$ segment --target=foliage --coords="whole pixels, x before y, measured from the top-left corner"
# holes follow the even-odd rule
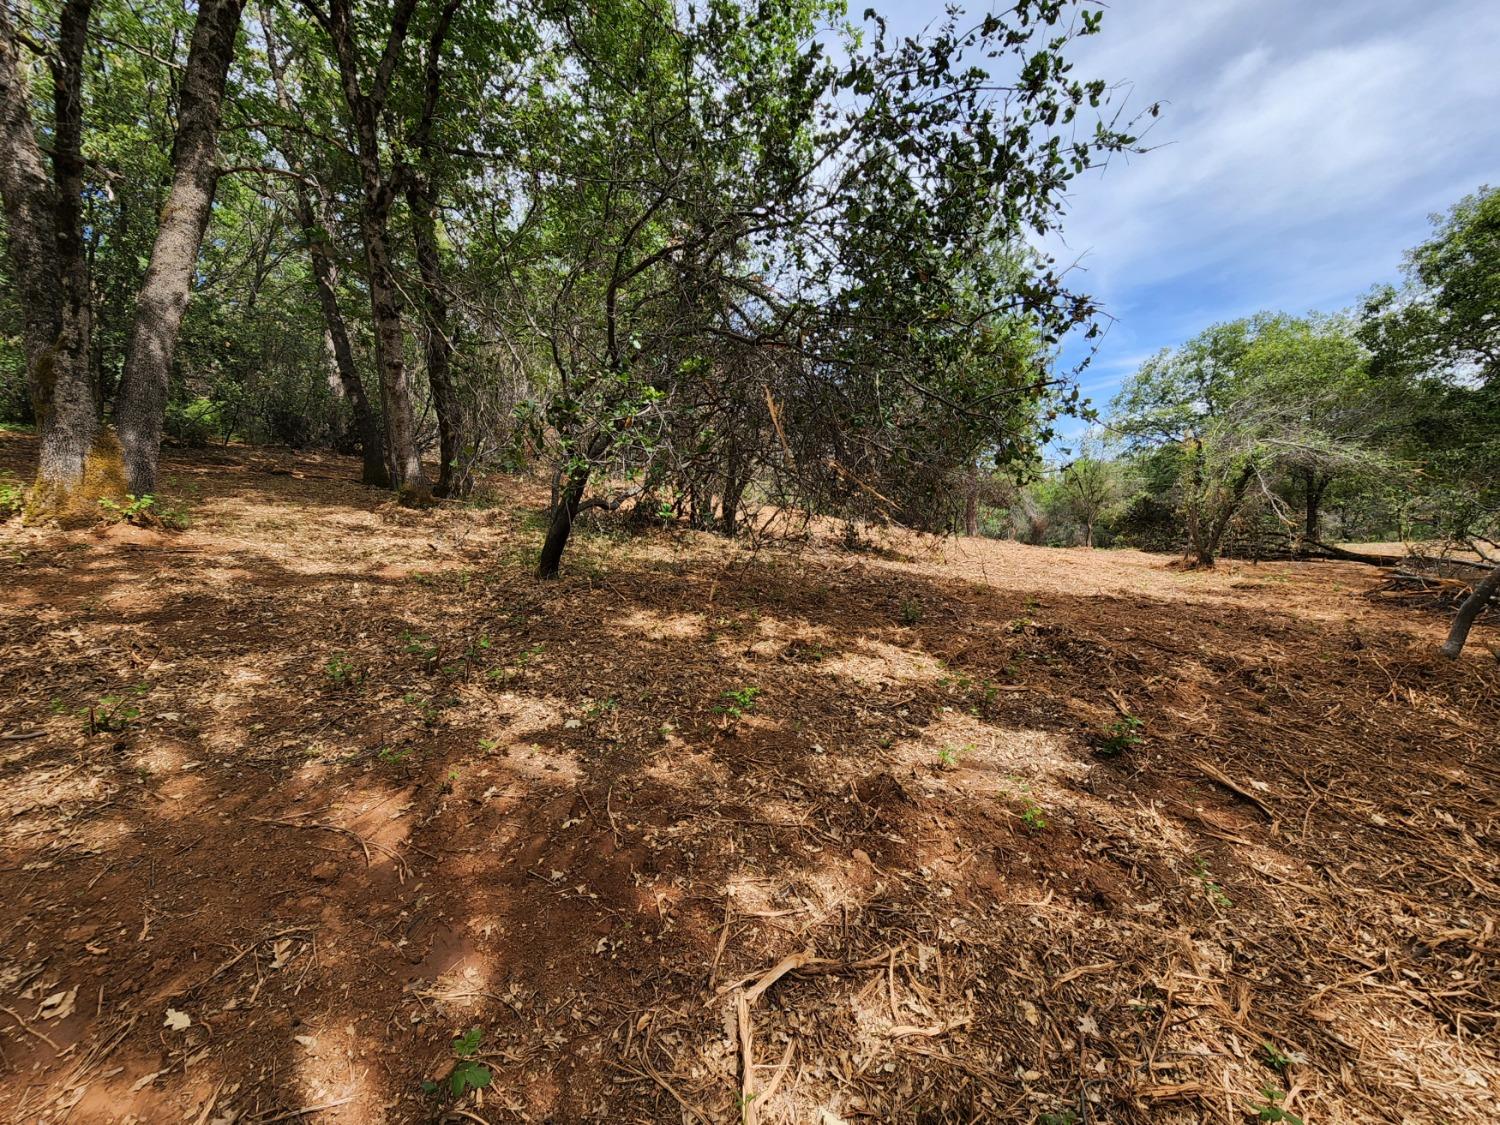
[[[1335,474],[1379,474],[1385,464],[1371,443],[1380,411],[1369,385],[1366,358],[1344,319],[1261,314],[1255,317],[1213,326],[1176,349],[1164,350],[1143,364],[1114,400],[1112,425],[1132,451],[1173,474],[1172,495],[1197,563],[1211,566],[1234,519],[1251,503],[1264,504],[1290,527],[1296,524],[1283,497],[1288,477],[1300,475],[1309,513],[1303,532],[1308,539],[1317,539],[1317,501]]]

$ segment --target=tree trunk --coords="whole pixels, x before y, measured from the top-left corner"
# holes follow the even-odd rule
[[[1496,566],[1483,579],[1478,582],[1469,596],[1463,603],[1457,613],[1448,637],[1440,650],[1441,654],[1450,659],[1457,659],[1465,644],[1472,625],[1483,609],[1493,601],[1500,592],[1500,566]]]
[[[52,61],[55,120],[52,157],[54,179],[49,176],[36,135],[18,39],[6,8],[0,5],[0,152],[0,192],[6,218],[12,277],[21,308],[28,383],[40,439],[37,472],[26,503],[28,519],[85,519],[96,513],[95,503],[102,495],[121,500],[124,490],[116,444],[108,435],[101,435],[90,358],[91,306],[80,219],[83,163],[80,154],[82,61],[92,0],[67,0],[60,13],[58,39]]]
[[[350,0],[333,0],[326,14],[315,4],[308,7],[329,34],[338,62],[341,81],[353,128],[361,186],[360,219],[365,246],[376,355],[392,484],[403,504],[421,505],[431,501],[431,487],[422,468],[415,412],[404,357],[403,302],[393,269],[388,221],[395,188],[383,173],[378,129],[393,72],[410,23],[416,0],[398,0],[393,8],[391,28],[369,92],[362,90],[360,57]]]
[[[972,538],[977,536],[979,531],[978,521],[979,507],[979,475],[977,463],[970,465],[969,469],[965,496],[964,527],[965,535]]]
[[[553,508],[548,530],[539,558],[536,574],[539,579],[557,578],[561,559],[583,500],[584,493],[590,476],[590,468],[586,465],[569,474]]]
[[[1321,503],[1331,479],[1325,475],[1321,477],[1312,469],[1306,469],[1304,473],[1305,505],[1305,515],[1304,540],[1309,543],[1317,543],[1320,539],[1320,519]]]
[[[424,359],[438,424],[440,452],[439,478],[433,492],[440,497],[467,495],[472,483],[470,467],[461,463],[463,431],[462,407],[453,384],[451,364],[452,344],[449,331],[449,311],[445,295],[437,233],[437,206],[431,136],[441,88],[441,51],[459,0],[449,0],[440,11],[428,41],[423,105],[414,139],[418,157],[418,168],[408,170],[406,195],[411,216],[419,273],[422,281],[421,298],[424,332]]]
[[[467,495],[473,480],[467,468],[461,463],[463,426],[461,405],[452,380],[448,306],[444,296],[436,228],[436,208],[425,184],[415,179],[407,194],[422,285],[421,299],[424,331],[424,358],[437,419],[441,462],[434,494],[441,497]]]
[[[337,299],[337,267],[328,246],[326,228],[317,220],[307,185],[299,183],[297,190],[297,211],[309,257],[316,290],[336,374],[342,393],[349,399],[362,454],[362,484],[388,488],[390,480],[379,421],[370,403],[355,363],[348,333]]]
[[[297,175],[294,190],[298,220],[309,258],[334,370],[342,394],[349,399],[363,459],[362,484],[388,488],[390,479],[379,421],[372,408],[356,366],[345,322],[338,301],[338,266],[331,251],[327,221],[328,204],[320,187],[318,207],[314,205],[313,190],[305,160],[289,143],[281,148],[291,170]],[[279,56],[269,7],[262,9],[261,23],[264,31],[268,66],[273,79],[278,106],[285,112],[293,111],[284,83],[284,60]]]
[[[1255,475],[1254,465],[1247,465],[1232,485],[1228,499],[1220,501],[1220,511],[1212,514],[1205,524],[1200,516],[1189,521],[1190,533],[1196,556],[1196,565],[1205,569],[1213,569],[1222,541]]]
[[[209,219],[218,177],[218,136],[223,96],[244,0],[201,0],[182,81],[173,156],[173,179],[146,273],[138,292],[116,412],[116,424],[123,445],[129,490],[137,496],[154,492],[170,378],[180,327],[190,296],[193,271]]]

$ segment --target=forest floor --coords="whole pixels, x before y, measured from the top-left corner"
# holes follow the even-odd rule
[[[1494,624],[1480,625],[1460,662],[1435,658],[1446,616],[1373,596],[1379,570],[1340,563],[1229,563],[1198,573],[1146,554],[893,537],[879,550],[846,552],[831,533],[751,549],[699,533],[582,528],[555,584],[531,578],[542,491],[499,479],[473,504],[412,513],[353,483],[353,459],[232,449],[167,454],[165,491],[189,501],[189,530],[0,528],[0,1119],[9,1122],[797,1122],[1247,1122],[1493,1122],[1500,1118],[1500,673]],[[0,466],[25,473],[31,440],[0,434]]]

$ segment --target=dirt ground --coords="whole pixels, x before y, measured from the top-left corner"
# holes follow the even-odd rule
[[[1483,624],[1458,663],[1434,657],[1446,617],[1372,595],[1379,570],[1322,562],[1176,570],[1158,555],[907,539],[849,553],[830,535],[751,548],[688,532],[582,529],[555,584],[531,579],[539,491],[499,479],[471,505],[411,513],[356,485],[354,460],[237,450],[168,454],[165,489],[188,504],[188,531],[0,529],[0,1119],[12,1122],[798,1122],[1245,1122],[1493,1122],[1500,1118],[1500,803],[1500,634]],[[0,435],[0,465],[25,473],[30,440]],[[486,1072],[490,1084],[454,1097],[453,1084]]]

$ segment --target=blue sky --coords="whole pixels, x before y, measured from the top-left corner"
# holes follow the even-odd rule
[[[1429,216],[1485,183],[1500,185],[1500,0],[1114,0],[1106,5],[1101,34],[1075,44],[1076,74],[1130,85],[1129,107],[1163,101],[1163,113],[1146,140],[1154,149],[1075,182],[1058,256],[1083,259],[1079,287],[1097,296],[1115,320],[1082,384],[1101,407],[1143,358],[1215,322],[1269,309],[1299,312],[1348,308],[1376,282],[1398,280],[1402,253],[1430,230]],[[941,4],[875,0],[897,30],[910,33],[942,15]]]

